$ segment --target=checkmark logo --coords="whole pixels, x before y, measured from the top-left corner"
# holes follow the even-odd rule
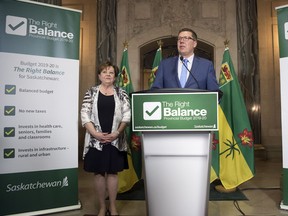
[[[148,116],[152,116],[154,112],[155,113],[159,108],[159,106],[156,106],[152,111],[148,111],[148,110],[145,111]]]
[[[15,135],[15,128],[13,127],[5,127],[4,130],[4,137],[14,137]]]
[[[27,34],[27,19],[23,17],[20,17],[7,15],[6,18],[6,25],[5,32],[8,34],[23,36],[26,36]]]
[[[21,22],[17,24],[14,26],[10,24],[7,25],[11,28],[12,32],[13,31],[17,30],[19,28],[26,23],[23,21],[21,21]]]
[[[9,149],[4,149],[4,157],[5,159],[10,158],[15,158],[15,149],[13,148],[7,148]]]
[[[14,116],[15,114],[15,106],[4,106],[4,115],[9,116]]]
[[[5,94],[11,94],[9,95],[16,94],[16,86],[14,85],[5,85]]]
[[[161,102],[144,102],[143,105],[143,119],[146,120],[160,120],[162,118],[161,107]]]

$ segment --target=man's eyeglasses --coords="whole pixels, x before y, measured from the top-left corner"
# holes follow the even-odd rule
[[[186,42],[186,41],[190,40],[194,40],[195,42],[195,39],[191,37],[185,36],[181,37],[179,37],[178,36],[177,41],[182,41],[182,40]]]

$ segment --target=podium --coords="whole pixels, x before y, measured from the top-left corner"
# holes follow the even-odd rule
[[[211,132],[218,130],[218,92],[198,91],[187,89],[163,89],[155,91],[149,90],[150,91],[132,93],[132,130],[142,132],[142,143],[145,177],[144,175],[146,197],[147,215],[152,216],[173,216],[177,215],[194,216],[203,216],[208,215],[208,209],[210,177],[210,170],[211,162],[210,157],[212,143]]]

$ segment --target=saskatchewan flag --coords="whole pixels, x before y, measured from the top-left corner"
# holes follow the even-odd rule
[[[219,131],[213,134],[212,149],[212,157],[211,182],[219,178],[225,189],[231,189],[250,179],[254,176],[254,142],[251,128],[246,108],[243,97],[230,55],[228,47],[227,47],[224,52],[219,81],[220,89],[223,93],[223,96],[219,105]]]
[[[125,192],[131,189],[136,182],[141,178],[142,170],[142,158],[141,149],[140,134],[132,132],[132,128],[129,124],[125,131],[127,136],[127,141],[129,145],[128,156],[129,169],[123,171],[119,173],[119,177],[118,192],[121,193]],[[121,62],[120,71],[117,80],[117,85],[123,89],[129,94],[134,91],[131,79],[129,66],[128,61],[128,45],[126,42],[124,45],[124,49]]]
[[[158,48],[154,58],[152,69],[152,70],[149,77],[148,82],[148,86],[150,89],[155,79],[156,74],[158,69],[158,67],[162,59],[162,51],[161,44],[159,48]]]

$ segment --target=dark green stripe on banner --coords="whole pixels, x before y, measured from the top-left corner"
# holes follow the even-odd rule
[[[282,187],[283,189],[282,193],[283,195],[282,194],[283,198],[283,204],[287,206],[288,206],[288,183],[287,185],[288,179],[288,169],[284,168],[283,169],[283,176],[282,185],[283,183]]]
[[[279,44],[280,58],[287,57],[288,57],[288,42],[287,44],[288,36],[288,18],[287,14],[288,12],[288,8],[282,8],[277,10],[278,18],[278,26]]]
[[[80,12],[63,9],[56,7],[49,7],[38,4],[16,1],[1,0],[0,9],[0,33],[1,37],[0,44],[0,52],[4,52],[13,53],[33,55],[74,59],[79,59],[80,18]]]
[[[0,187],[0,200],[1,206],[0,211],[0,215],[14,214],[19,213],[30,212],[69,206],[78,204],[78,168],[70,168],[72,169],[50,170],[46,171],[28,172],[23,173],[1,174],[0,176],[1,180]]]

